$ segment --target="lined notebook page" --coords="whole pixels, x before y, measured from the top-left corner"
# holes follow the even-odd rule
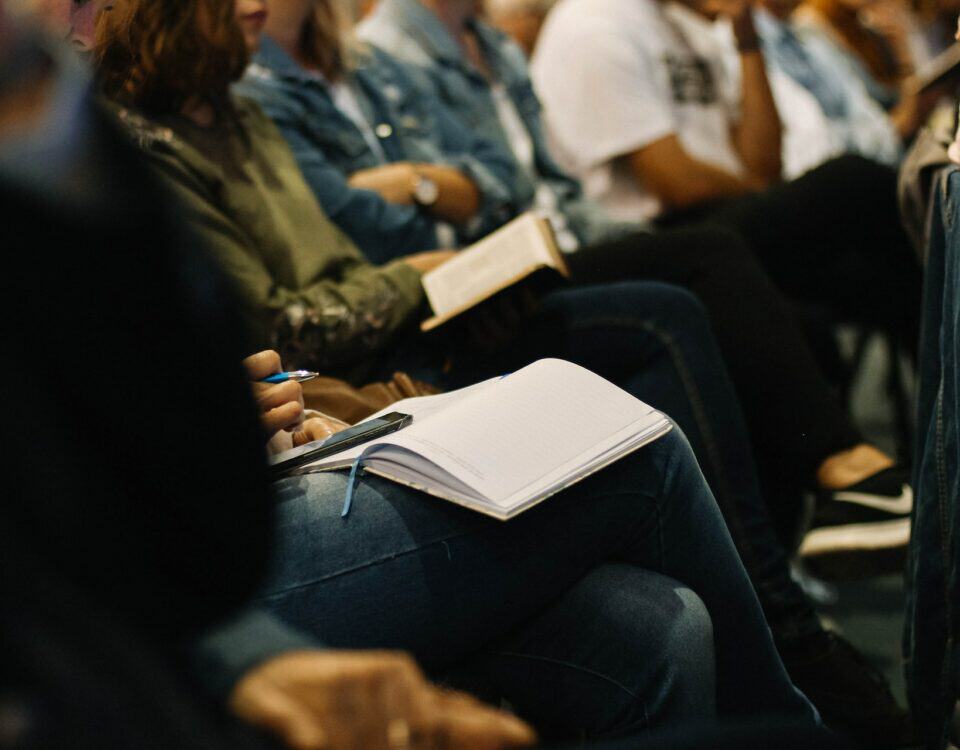
[[[607,381],[579,366],[558,360],[542,360],[443,410],[442,417],[422,421],[384,441],[425,455],[496,503],[556,472],[560,468],[646,417],[655,414],[653,409]]]
[[[441,316],[514,280],[528,269],[541,265],[556,266],[537,216],[529,212],[461,252],[446,263],[423,277],[422,284],[434,313]]]

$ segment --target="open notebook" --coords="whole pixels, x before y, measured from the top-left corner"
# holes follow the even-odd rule
[[[525,213],[469,247],[462,250],[450,260],[423,276],[422,285],[435,316],[421,323],[421,329],[428,332],[544,268],[550,268],[564,276],[569,275],[566,263],[557,247],[552,228],[547,220],[532,213]]]
[[[299,472],[348,468],[363,454],[363,466],[367,471],[505,521],[668,432],[672,425],[665,416],[606,380],[575,364],[546,358],[509,375],[446,394],[402,400],[381,411],[413,414],[413,423],[405,429],[300,468]]]

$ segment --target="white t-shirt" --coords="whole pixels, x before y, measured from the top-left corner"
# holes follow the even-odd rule
[[[731,140],[731,128],[739,116],[739,97],[724,70],[722,47],[713,33],[702,33],[702,21],[683,7],[662,5],[656,0],[559,0],[544,25],[532,65],[533,80],[544,107],[544,120],[555,151],[563,166],[581,178],[586,194],[600,202],[615,218],[628,221],[658,216],[662,208],[659,200],[636,181],[622,157],[674,133],[690,156],[739,176],[745,171]],[[699,30],[690,23],[701,23]]]

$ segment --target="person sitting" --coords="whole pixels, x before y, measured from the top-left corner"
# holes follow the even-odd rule
[[[837,156],[850,152],[896,168],[902,156],[905,144],[910,142],[924,120],[926,100],[922,104],[919,95],[908,96],[889,114],[872,98],[858,77],[846,70],[845,56],[820,36],[801,33],[790,20],[797,3],[775,0],[762,0],[753,9],[756,29],[762,44],[768,77],[778,112],[790,114],[783,119],[783,171],[785,179],[793,179]],[[726,64],[732,75],[736,75],[738,55],[729,24],[719,27],[725,47]]]
[[[652,522],[650,533],[668,535],[660,547],[645,533],[635,539],[642,557],[613,551],[614,540],[593,532],[626,521],[628,506],[612,499],[622,494],[638,498],[651,491],[664,507],[674,507],[687,540],[722,529],[722,518],[712,505],[712,530],[694,528],[702,512],[682,499],[701,491],[710,496],[688,447],[666,446],[660,457],[645,449],[635,455],[660,466],[659,472],[635,465],[631,456],[512,521],[503,523],[434,500],[404,486],[373,477],[362,478],[347,522],[341,516],[340,501],[350,479],[344,474],[316,473],[276,480],[274,490],[278,499],[274,562],[251,608],[312,633],[329,648],[393,648],[411,652],[428,673],[447,683],[481,684],[487,696],[505,700],[547,737],[600,736],[674,727],[684,720],[711,722],[714,715],[730,718],[710,664],[724,662],[715,619],[703,615],[721,599],[702,602],[676,576],[699,580],[708,570],[701,562],[688,569],[678,559],[698,557],[683,550],[669,525]],[[276,352],[262,352],[244,360],[250,379],[257,388],[265,434],[286,429],[297,430],[293,443],[333,434],[347,426],[322,416],[299,423],[303,416],[296,383],[265,387],[257,381],[282,369]],[[202,664],[220,685],[232,672],[236,642],[229,628],[201,644]],[[558,676],[569,681],[545,699],[541,682]],[[706,581],[702,585],[725,587],[726,570]],[[649,490],[639,490],[640,475],[649,477]],[[549,636],[560,628],[567,635],[559,642]],[[663,483],[667,465],[676,480]],[[279,666],[270,669],[282,680]]]
[[[905,91],[896,105],[888,112],[873,98],[861,79],[851,67],[849,56],[826,37],[803,29],[794,22],[793,14],[799,4],[790,0],[762,0],[755,12],[758,33],[762,41],[767,62],[785,73],[815,96],[822,110],[838,132],[847,152],[858,153],[885,163],[894,163],[900,151],[897,145],[909,143],[925,120],[941,91],[922,96],[914,90]],[[784,126],[790,127],[789,119]]]
[[[384,141],[399,160],[425,150],[421,143],[427,138],[439,155],[448,139],[441,131],[428,132],[423,126],[429,115],[412,113],[428,100],[435,111],[443,105],[419,94],[397,62],[383,52],[358,50],[337,21],[334,6],[326,0],[273,0],[260,46],[243,80],[233,91],[256,99],[281,129],[321,205],[347,205],[356,191],[346,180],[378,159],[372,148],[361,146],[360,129],[331,94],[331,89],[317,84],[320,75],[354,91],[362,104],[356,111],[376,111],[375,121],[392,134]],[[701,453],[713,488],[756,585],[778,641],[788,654],[833,652],[833,645],[815,619],[811,605],[790,578],[786,553],[775,535],[748,456],[712,461],[707,453]],[[716,244],[716,265],[691,271],[692,289],[714,304],[722,300],[726,310],[731,310],[731,299],[743,301],[733,315],[714,315],[714,328],[721,324],[728,330],[748,328],[761,316],[770,322],[773,311],[784,305],[756,267],[737,265],[732,259],[747,257],[724,232],[638,234],[632,256],[647,260],[654,254],[665,266],[685,249],[702,255],[705,244]],[[740,377],[740,392],[754,399],[768,387],[790,390],[789,378],[802,371],[804,344],[796,328],[788,325],[768,334],[784,344],[778,351],[789,355],[775,372],[768,370],[754,382],[743,381],[743,370],[734,370]],[[366,212],[358,212],[357,221],[347,221],[340,227],[359,241],[367,256],[389,248],[402,253],[413,249],[395,242],[392,222],[371,223]],[[323,46],[329,61],[323,72],[314,70],[309,50]],[[755,411],[762,413],[783,406],[786,400],[770,389],[771,402]],[[571,257],[575,280],[582,265],[576,259],[596,252],[595,248],[583,248]],[[812,423],[832,416],[818,413],[809,403],[805,409],[791,411],[805,414]],[[756,357],[756,346],[747,345],[743,350],[758,370],[764,366]],[[819,674],[830,675],[832,661],[824,658]],[[717,442],[736,446],[743,439],[730,437]],[[774,434],[758,442],[779,440],[782,423]],[[744,467],[735,473],[724,468],[733,462]],[[786,463],[793,464],[799,457],[788,450]],[[339,127],[317,128],[316,122],[335,123]],[[411,117],[415,121],[411,139],[406,136]],[[682,277],[664,274],[663,280],[676,281]],[[350,230],[362,224],[362,236]],[[812,431],[804,426],[796,431],[810,435]],[[720,284],[713,280],[724,269]],[[378,94],[391,91],[390,100]],[[341,191],[345,198],[330,197]]]
[[[747,240],[753,253],[781,289],[809,304],[826,305],[843,319],[884,328],[913,347],[917,339],[920,286],[919,270],[896,215],[896,173],[887,167],[851,155],[833,160],[795,180],[780,184],[781,122],[772,97],[749,3],[718,4],[732,21],[740,52],[741,86],[733,90],[723,70],[723,53],[712,34],[703,32],[702,17],[715,18],[714,4],[692,1],[684,6],[651,0],[635,3],[604,0],[588,14],[581,0],[565,0],[555,8],[544,29],[533,71],[545,106],[550,132],[604,205],[621,214],[640,213],[672,227],[704,219],[735,227]],[[598,76],[608,82],[601,90],[588,83]],[[591,114],[600,108],[609,113],[601,120]],[[622,60],[629,49],[629,66]]]
[[[523,173],[538,193],[550,193],[557,183],[552,175],[563,175],[553,162],[539,118],[539,104],[532,90],[521,55],[507,41],[475,17],[475,3],[407,0],[387,0],[358,28],[362,37],[418,67],[422,73],[416,80],[427,92],[441,97],[463,120],[516,153]],[[734,228],[748,240],[747,259],[743,260],[730,245],[712,251],[709,235],[701,235],[689,244],[648,235],[642,245],[636,237],[597,251],[582,232],[578,235],[588,252],[571,254],[570,261],[575,278],[603,280],[628,274],[690,285],[708,306],[726,357],[734,374],[753,429],[754,443],[761,451],[768,446],[778,446],[784,434],[814,434],[807,430],[778,430],[785,421],[774,405],[779,397],[759,400],[756,388],[763,383],[776,388],[788,382],[787,390],[806,394],[798,399],[804,403],[827,403],[807,389],[823,380],[812,362],[802,378],[794,378],[785,367],[765,375],[740,369],[757,365],[756,353],[779,341],[787,341],[781,362],[804,361],[798,334],[789,333],[791,313],[773,290],[764,294],[764,310],[781,309],[774,324],[767,315],[750,315],[747,301],[738,313],[730,307],[730,299],[741,297],[728,291],[720,295],[718,278],[724,274],[724,262],[735,266],[738,279],[751,276],[751,292],[743,297],[756,296],[768,280],[750,256],[760,238],[756,227],[740,222]],[[910,306],[919,293],[916,264],[909,251],[898,246],[892,252],[904,267],[902,275],[870,269],[883,285],[904,286],[903,318],[898,324],[909,338],[917,312]],[[837,170],[852,171],[858,182],[865,182],[880,168],[884,183],[895,178],[891,171],[858,161],[851,166],[848,162],[832,164],[830,180]],[[850,300],[852,293],[837,278],[831,298],[856,320],[864,317],[864,299]],[[556,190],[554,204],[570,219],[560,226],[576,226],[576,213],[564,199],[565,192]],[[883,298],[870,292],[870,313],[887,318],[890,295]],[[825,410],[805,410],[818,425],[838,424],[845,418],[827,417]],[[886,242],[906,241],[900,228],[894,225]],[[790,471],[772,454],[760,463],[778,466],[777,472]],[[777,413],[768,430],[754,420]],[[796,279],[782,288],[795,295],[801,280]],[[891,482],[894,497],[899,497],[903,483],[896,479]],[[832,453],[818,449],[814,467]],[[641,213],[624,211],[618,215],[625,221]],[[591,95],[586,93],[570,107],[578,108]],[[747,338],[756,335],[755,344],[741,350]],[[616,113],[611,103],[605,120],[611,120]],[[551,18],[566,8],[562,2],[552,13]],[[580,186],[565,176],[565,181],[578,191]],[[588,60],[578,70],[587,70],[594,62]],[[590,149],[605,140],[591,139]],[[796,455],[798,451],[784,451],[780,456]],[[877,462],[873,469],[880,472],[885,465]],[[870,183],[871,198],[879,187]],[[808,268],[803,277],[813,285]],[[896,223],[891,210],[887,223]],[[588,189],[592,179],[588,174],[585,184]],[[626,93],[617,102],[630,100]],[[859,242],[851,253],[859,254]],[[636,192],[628,186],[623,193]],[[774,281],[783,274],[773,273]]]
[[[732,246],[710,247],[719,237],[704,232],[698,242],[683,243],[664,234],[647,235],[647,242],[623,242],[618,255],[605,255],[588,246],[568,257],[576,279],[578,272],[626,275],[631,272],[688,284],[708,305],[714,326],[746,410],[761,468],[775,466],[780,479],[793,470],[775,456],[795,458],[803,450],[785,449],[783,438],[796,434],[812,435],[808,430],[781,429],[785,423],[780,408],[789,409],[790,418],[802,415],[816,425],[834,423],[823,410],[809,407],[812,402],[825,403],[810,396],[806,386],[823,381],[812,362],[802,388],[794,378],[805,347],[790,323],[782,328],[771,322],[767,311],[785,306],[777,293],[760,295],[759,288],[774,290],[752,260],[741,266],[742,253],[731,254]],[[524,172],[537,180],[536,170],[553,163],[539,124],[536,103],[515,49],[471,15],[472,3],[429,4],[385,1],[369,22],[361,26],[360,33],[366,40],[390,46],[390,51],[423,68],[427,94],[441,95],[475,128],[482,127],[489,138],[510,142],[501,126],[487,76],[496,76],[507,82],[517,110],[535,151],[535,164],[525,166]],[[466,13],[467,39],[461,39],[437,19],[450,17],[451,28],[457,28],[457,13]],[[886,475],[891,482],[892,498],[900,497],[907,471]],[[461,52],[461,43],[487,57],[484,61],[467,61]],[[774,359],[785,364],[784,372],[768,370],[762,376],[757,368],[772,366]],[[908,524],[902,521],[902,537],[895,543],[905,545],[908,535]],[[741,349],[737,348],[754,335],[757,344]],[[796,402],[783,398],[781,388],[796,395]],[[728,279],[735,286],[742,285],[739,293],[724,285]],[[772,357],[762,363],[757,354],[762,350]],[[710,479],[721,500],[725,491]],[[768,431],[756,418],[770,418]],[[775,350],[778,342],[785,344],[780,357]],[[793,409],[795,402],[808,404],[804,409]],[[768,324],[779,327],[780,332],[774,335]],[[749,362],[751,373],[739,368]],[[733,300],[739,303],[736,311],[730,306]],[[809,482],[813,472],[800,480]],[[829,451],[818,453],[821,461]],[[783,318],[793,321],[789,311]],[[326,143],[316,147],[330,150]]]
[[[907,37],[905,17],[908,12],[907,5],[896,0],[806,0],[795,12],[796,23],[806,32],[828,40],[845,53],[848,67],[867,88],[876,101],[887,107],[897,104],[904,83],[917,67]],[[878,20],[885,19],[885,23],[871,24],[867,22],[871,15]]]
[[[15,322],[8,353],[39,368],[27,379],[9,369],[2,375],[17,393],[2,427],[9,440],[31,445],[10,467],[0,537],[7,573],[0,582],[5,603],[0,623],[3,668],[0,696],[5,741],[13,747],[252,749],[267,745],[229,720],[198,692],[196,672],[188,666],[183,648],[207,626],[218,630],[257,583],[265,560],[276,503],[268,494],[256,414],[235,359],[244,346],[233,295],[202,249],[179,225],[178,213],[104,118],[89,112],[73,81],[50,81],[56,62],[15,40],[0,48],[0,68],[13,56],[22,78],[2,78],[0,96],[0,217],[12,231],[7,248],[23,258],[28,276],[38,276],[52,263],[65,272],[48,280],[49,302],[23,317],[30,289],[10,275],[2,280],[4,320]],[[509,716],[429,685],[407,657],[398,654],[304,651],[269,657],[294,645],[313,650],[312,638],[294,638],[276,623],[231,653],[250,668],[234,691],[233,710],[281,735],[295,748],[503,747],[527,744],[533,737],[527,728]],[[266,429],[294,425],[299,410],[296,392],[257,386]],[[809,713],[801,715],[806,727],[786,727],[795,740],[835,742],[810,728]],[[201,447],[185,431],[199,433],[197,403],[213,435]],[[248,361],[255,379],[276,358],[267,354]],[[11,41],[0,5],[0,38]],[[20,96],[24,82],[39,84],[31,96]],[[53,362],[71,361],[70,378]],[[116,400],[105,409],[104,384]],[[20,158],[35,156],[40,142],[46,159]]]
[[[287,57],[272,40],[265,40],[247,72],[247,80],[262,80],[268,85],[257,88],[260,103],[282,129],[310,184],[329,217],[378,263],[415,250],[451,247],[477,239],[513,215],[512,188],[515,172],[512,160],[495,145],[451,121],[444,108],[429,100],[410,97],[400,69],[376,54],[368,56],[341,42],[342,22],[333,4],[317,3],[308,11],[306,4],[273,4],[268,22],[277,34],[290,25],[283,20],[298,8],[304,17],[304,45],[293,39],[281,39],[284,48],[296,48],[296,59]],[[334,142],[343,151],[355,156],[350,173],[344,176],[334,162],[310,147],[317,140]],[[305,130],[295,127],[306,112],[315,110],[318,99],[337,103]],[[298,109],[289,108],[292,89],[302,98]],[[341,74],[348,67],[362,67],[355,77]],[[240,86],[239,91],[248,96],[253,87]],[[389,119],[386,112],[399,112],[398,118]],[[375,66],[376,75],[364,74]]]
[[[540,179],[531,163],[516,165],[526,180],[516,182],[514,203],[522,207],[553,206],[548,212],[560,237],[578,249],[567,256],[576,282],[611,281],[628,277],[651,279],[686,285],[705,302],[749,419],[754,444],[760,448],[762,466],[796,484],[812,482],[818,466],[848,462],[843,450],[861,446],[855,451],[878,460],[864,467],[864,476],[890,465],[881,452],[864,445],[821,376],[784,300],[736,236],[713,228],[656,233],[634,231],[619,239],[625,228],[603,219],[602,210],[578,198],[579,186],[568,178]],[[444,105],[419,87],[391,56],[376,50],[358,50],[336,20],[335,8],[328,0],[275,0],[261,47],[237,91],[256,99],[281,129],[321,205],[335,207],[339,226],[354,239],[369,258],[386,259],[415,249],[396,240],[391,221],[370,222],[371,213],[361,208],[340,212],[341,205],[391,202],[389,195],[376,196],[351,186],[352,179],[383,158],[360,137],[377,123],[392,135],[384,143],[400,162],[379,167],[384,170],[402,166],[426,151],[425,139],[440,162],[457,161],[458,154],[448,151],[450,139],[443,130],[423,128],[432,118],[416,111],[417,105],[429,103],[429,111],[442,114]],[[342,109],[329,87],[317,85],[317,76],[338,80],[339,86],[354,91],[362,106]],[[551,164],[536,130],[532,133],[537,163]],[[319,46],[329,53],[325,69],[319,72],[310,51]],[[366,125],[353,122],[352,111],[377,113]],[[805,408],[795,409],[781,394],[790,391]],[[589,236],[607,236],[608,243],[585,245]],[[802,446],[785,442],[789,435],[804,436]],[[444,117],[444,130],[456,130],[456,124]],[[588,206],[589,223],[578,220]],[[316,122],[335,123],[331,128],[317,128]],[[758,358],[760,350],[767,350],[770,357]],[[799,418],[805,423],[785,426]],[[392,92],[390,101],[379,92]],[[796,469],[809,466],[809,474]]]
[[[538,635],[569,621],[574,629],[588,624],[591,648],[577,660],[594,696],[598,643],[608,650],[603,660],[636,687],[585,710],[581,699],[562,719],[605,729],[647,725],[652,716],[709,716],[716,698],[724,715],[783,714],[814,724],[817,714],[786,678],[751,586],[683,435],[677,429],[657,450],[643,451],[567,491],[553,512],[527,514],[516,523],[503,524],[425,499],[420,493],[365,479],[349,520],[327,514],[348,478],[342,476],[292,477],[277,487],[279,550],[259,610],[272,607],[332,648],[409,641],[433,672],[475,656],[483,645],[501,643],[517,655],[538,645],[540,653],[567,653],[584,641],[570,630],[573,645],[548,644]],[[308,644],[268,629],[252,642],[250,617],[215,631],[200,647],[200,673],[216,688],[230,691],[233,708],[250,721],[266,724],[307,746],[338,726],[337,701],[356,699],[348,680],[333,689],[329,673],[368,675],[377,663],[396,673],[377,698],[404,700],[392,715],[373,712],[339,718],[358,734],[352,746],[374,747],[393,728],[434,730],[414,722],[417,709],[448,707],[465,725],[478,722],[486,728],[507,719],[464,700],[435,694],[407,663],[377,655],[285,653],[262,663],[263,649],[306,648]],[[161,12],[151,3],[118,2],[103,16],[105,45],[96,52],[109,59],[128,43],[138,45],[145,29],[182,22],[184,16]],[[242,50],[243,40],[233,24],[234,4],[199,1],[187,8],[188,40],[226,30],[225,46]],[[257,386],[266,434],[297,424],[301,408],[296,388]],[[181,276],[212,314],[232,307],[214,282],[198,271]],[[523,691],[514,665],[482,667],[491,680],[503,673],[504,692],[520,705],[545,694],[536,684]],[[592,541],[580,510],[597,510],[604,496],[624,508],[636,502],[640,517],[599,520]],[[486,740],[491,747],[526,742],[531,736],[522,725],[508,722]],[[246,361],[252,381],[279,369],[279,357],[269,353]],[[708,590],[709,606],[663,575],[668,568]],[[607,602],[601,608],[630,633],[604,632],[595,604]],[[255,24],[256,4],[243,1],[237,8],[247,28]],[[733,689],[745,671],[757,678],[756,690]],[[693,555],[681,551],[681,537],[689,544],[703,532],[706,538]],[[725,685],[715,692],[709,671],[715,661]],[[200,264],[204,255],[191,246],[179,250]],[[626,669],[625,648],[637,649],[636,664]],[[256,530],[270,527],[257,507]],[[526,535],[538,543],[519,556]],[[559,706],[554,690],[545,717]],[[137,331],[139,321],[120,315],[126,325]],[[444,593],[437,588],[440,574],[448,574]],[[195,529],[216,535],[217,524]],[[125,272],[139,256],[128,252]],[[380,503],[369,491],[391,496]],[[176,36],[160,34],[177,49]],[[637,461],[657,463],[657,473]],[[233,424],[249,412],[238,408]],[[590,497],[577,502],[578,488]],[[609,555],[596,556],[607,542]],[[652,679],[650,691],[637,684]],[[438,551],[450,559],[433,561]],[[415,528],[411,511],[422,520]],[[204,61],[222,62],[209,53]]]
[[[665,289],[643,285],[619,285],[610,288],[553,294],[546,305],[546,313],[528,335],[527,342],[502,358],[483,357],[483,363],[465,371],[481,378],[485,373],[502,372],[536,356],[558,354],[597,364],[605,373],[656,403],[669,403],[674,414],[694,433],[698,446],[716,474],[719,463],[739,466],[749,461],[742,448],[746,444],[735,405],[700,313],[691,314],[688,303]],[[343,365],[358,356],[363,340],[387,346],[390,332],[356,329],[340,332],[335,316],[329,319],[295,309],[313,294],[336,292],[336,281],[319,268],[305,274],[309,264],[298,269],[298,243],[316,252],[317,237],[331,237],[332,249],[351,259],[349,264],[373,274],[373,268],[354,260],[342,238],[329,227],[315,202],[304,201],[305,185],[293,179],[290,154],[273,145],[277,138],[250,105],[237,101],[244,115],[243,125],[255,149],[269,144],[272,156],[269,162],[290,181],[283,193],[287,215],[297,215],[297,221],[284,223],[285,236],[275,231],[265,246],[277,249],[271,255],[275,264],[282,253],[295,264],[290,278],[299,279],[300,290],[272,281],[269,269],[259,270],[253,261],[261,252],[256,245],[231,249],[228,243],[252,230],[267,238],[261,225],[249,223],[250,219],[201,185],[217,174],[215,161],[194,152],[187,138],[197,138],[196,129],[166,109],[157,126],[124,111],[122,116],[193,205],[204,219],[197,224],[210,233],[210,215],[223,226],[213,233],[213,243],[246,292],[249,311],[259,317],[261,331],[270,331],[285,344],[291,340],[282,301],[289,300],[296,320],[308,330],[291,348],[299,363],[327,361]],[[798,625],[797,609],[811,629],[802,631],[814,640],[796,651],[806,654],[812,649],[843,659],[844,650],[821,630],[804,598],[791,593],[797,589],[790,582],[782,550],[773,542],[773,576],[785,579],[776,585],[789,596],[769,601],[778,608],[773,619],[788,617]],[[573,347],[562,331],[569,325],[599,333],[603,340],[623,342],[610,348],[618,353],[616,365],[594,347]],[[656,333],[652,338],[637,337],[635,322],[642,306],[651,306],[664,318],[642,327]],[[678,365],[692,378],[705,403],[691,410],[689,387],[672,375]],[[751,467],[727,474],[753,498],[758,498]],[[761,512],[754,514],[755,543],[770,538],[771,531]],[[98,53],[102,78],[110,85],[109,46]],[[623,324],[609,322],[610,304],[621,299]],[[406,337],[403,350],[391,352],[392,357],[407,357],[420,345]],[[120,54],[116,80],[128,80],[128,56]],[[625,360],[622,353],[637,351],[647,371],[637,373],[632,360]],[[451,380],[451,375],[434,365],[433,378]],[[728,438],[705,437],[715,429],[732,435]],[[360,295],[363,277],[359,276],[350,292]],[[465,380],[462,365],[453,371],[453,379]],[[677,359],[678,355],[696,358],[694,366]],[[273,288],[274,297],[265,299],[260,289]],[[303,226],[303,235],[291,234],[289,227]],[[260,169],[259,162],[246,160],[247,169]],[[670,325],[671,333],[661,338],[663,326]],[[597,316],[594,324],[581,311]],[[204,141],[227,142],[208,135]],[[269,196],[269,201],[277,205],[278,196]],[[562,306],[575,304],[570,314]],[[250,196],[244,205],[258,203]],[[316,278],[316,292],[308,289]],[[435,358],[437,352],[420,351]]]
[[[15,61],[20,75],[0,81],[0,219],[10,232],[5,248],[20,258],[23,276],[7,274],[0,283],[8,355],[52,373],[70,361],[69,377],[27,377],[11,368],[0,374],[13,398],[2,426],[7,443],[31,446],[8,461],[0,537],[6,574],[0,580],[4,608],[0,623],[0,703],[4,744],[11,747],[219,750],[264,750],[278,745],[251,728],[263,726],[294,749],[371,750],[520,747],[533,741],[531,730],[516,718],[429,683],[404,653],[320,651],[315,640],[262,613],[242,631],[234,617],[259,582],[268,557],[276,503],[269,490],[255,408],[237,361],[244,346],[235,297],[201,245],[180,227],[178,213],[110,122],[87,106],[83,81],[59,79],[56,56],[42,54],[10,32],[0,4],[0,66]],[[734,730],[710,726],[687,738],[624,741],[628,748],[740,747],[746,741],[774,742],[778,747],[842,747],[801,712],[797,724],[764,719],[765,727]],[[202,655],[217,641],[238,679],[228,704],[211,701],[200,680],[212,672],[189,661],[187,645],[203,638]],[[270,428],[290,423],[298,411],[296,394],[258,389]],[[47,301],[37,307],[23,278],[38,278],[53,266],[60,270],[46,281]],[[60,158],[58,171],[32,157],[39,142]],[[651,625],[685,622],[678,610],[657,613]],[[680,584],[668,592],[674,603],[695,604]]]

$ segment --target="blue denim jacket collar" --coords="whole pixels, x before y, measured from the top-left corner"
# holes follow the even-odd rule
[[[462,49],[434,13],[417,0],[382,0],[381,12],[394,24],[419,42],[425,53],[442,65],[455,68],[469,76],[483,80],[481,75],[464,57]],[[498,80],[508,87],[524,82],[525,76],[512,65],[502,53],[507,37],[492,27],[475,18],[468,21],[468,25],[475,33]]]
[[[381,6],[377,11],[384,14],[399,28],[419,41],[425,52],[438,61],[449,65],[462,66],[462,53],[456,41],[449,33],[433,12],[426,8],[417,0],[381,0]]]
[[[324,113],[324,119],[331,130],[340,133],[341,138],[363,139],[362,135],[354,122],[344,115],[334,104],[328,84],[323,77],[305,70],[273,40],[263,35],[259,51],[254,55],[248,74],[263,78],[272,78],[286,96],[304,96],[304,89],[315,92],[312,96],[313,106]],[[374,123],[390,122],[392,117],[389,107],[383,99],[383,88],[391,82],[380,80],[374,73],[375,69],[369,66],[370,61],[361,59],[352,74],[354,87],[368,108]],[[381,144],[390,160],[401,160],[402,150],[394,135],[381,139]],[[315,126],[322,127],[318,121]]]

